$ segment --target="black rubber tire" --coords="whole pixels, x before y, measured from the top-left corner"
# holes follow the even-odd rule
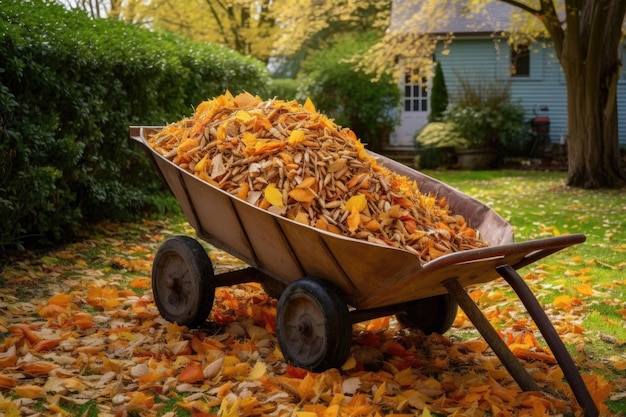
[[[185,236],[175,236],[166,240],[158,249],[153,262],[152,273],[152,282],[153,296],[158,309],[162,317],[171,322],[190,327],[199,327],[205,322],[211,311],[215,296],[215,282],[212,264],[206,252],[199,242],[192,238]]]
[[[406,312],[396,315],[398,322],[404,327],[420,330],[426,334],[430,334],[434,333],[443,334],[451,328],[456,316],[458,310],[458,306],[456,302],[450,294],[444,294],[408,302],[403,306]]]
[[[279,299],[277,307],[277,336],[280,348],[287,362],[295,366],[315,372],[320,372],[333,368],[338,368],[344,364],[350,353],[352,338],[352,324],[350,319],[348,307],[342,294],[331,284],[321,279],[308,277],[294,281],[287,286]]]

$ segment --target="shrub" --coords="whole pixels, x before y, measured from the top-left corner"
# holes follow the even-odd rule
[[[156,194],[164,190],[145,157],[128,137],[128,125],[158,125],[177,120],[192,111],[192,106],[227,89],[234,93],[244,90],[263,95],[269,78],[261,62],[240,55],[224,47],[190,42],[180,37],[155,33],[116,21],[90,19],[82,12],[68,10],[52,2],[43,0],[22,1],[7,0],[0,3],[0,107],[0,246],[48,242],[54,242],[67,236],[84,222],[96,221],[104,218],[129,219],[147,209],[155,209]]]
[[[278,79],[271,79],[271,80],[268,86],[269,91],[268,94],[268,98],[275,97],[285,100],[292,100],[297,98],[298,90],[298,81],[294,79],[288,78],[280,78]]]
[[[441,121],[443,118],[443,114],[448,106],[448,93],[442,68],[441,62],[437,61],[435,68],[435,73],[432,82],[430,101],[430,112],[428,116],[428,122],[434,122]]]
[[[454,125],[460,135],[469,141],[468,147],[475,148],[495,148],[502,154],[508,154],[517,150],[525,137],[526,130],[523,107],[518,103],[512,102],[509,91],[509,84],[490,81],[484,82],[480,80],[472,82],[466,79],[460,78],[460,88],[454,98],[453,104],[444,112],[443,121]]]
[[[394,111],[399,101],[400,93],[393,76],[389,73],[385,74],[377,81],[372,80],[374,76],[361,70],[357,70],[351,60],[363,53],[377,40],[376,35],[369,33],[350,33],[336,36],[333,44],[329,47],[312,53],[302,65],[300,98],[310,97],[319,110],[334,118],[338,124],[352,129],[357,136],[373,150],[379,150],[382,143],[382,139],[387,136],[395,124]]]
[[[434,147],[432,148],[443,148],[447,147],[456,148],[464,148],[469,146],[469,141],[460,134],[457,127],[453,123],[435,122],[431,122],[424,126],[424,128],[416,135],[416,141],[420,148]]]

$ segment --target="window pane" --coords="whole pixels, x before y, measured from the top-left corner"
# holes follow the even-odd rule
[[[407,85],[406,87],[405,85],[405,97],[411,97],[411,87]]]
[[[405,104],[404,107],[405,111],[411,111],[411,101],[409,100],[405,100]]]
[[[419,86],[415,85],[413,87],[413,97],[420,97],[420,93]]]
[[[425,112],[428,111],[427,105],[427,101],[426,99],[422,99],[421,102],[422,106],[421,111]]]
[[[517,47],[511,49],[511,76],[530,76],[530,49],[528,45],[517,45]]]
[[[413,110],[415,111],[419,111],[420,109],[419,105],[420,100],[414,99],[413,102]]]

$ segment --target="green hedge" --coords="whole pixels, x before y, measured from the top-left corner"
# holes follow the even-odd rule
[[[263,64],[219,45],[193,43],[180,37],[153,32],[112,20],[91,20],[82,12],[70,11],[48,0],[5,0],[0,3],[0,171],[0,249],[9,245],[26,245],[55,242],[66,237],[80,225],[106,218],[127,219],[156,207],[161,184],[145,157],[128,136],[128,125],[160,125],[178,120],[192,112],[195,105],[228,89],[234,94],[244,90],[264,96],[269,78]]]

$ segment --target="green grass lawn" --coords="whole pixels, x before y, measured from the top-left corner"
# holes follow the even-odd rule
[[[563,234],[584,233],[587,238],[586,242],[561,251],[520,270],[520,274],[528,278],[527,282],[550,316],[581,368],[602,373],[620,385],[626,380],[626,276],[626,190],[586,190],[567,188],[565,172],[506,171],[429,171],[425,173],[450,185],[488,205],[512,225],[516,242]],[[514,295],[503,283],[495,283],[489,291],[505,295],[501,297],[482,297],[481,310],[500,309],[505,312]],[[501,320],[491,321],[501,331],[514,324],[514,319],[503,313]],[[626,410],[626,399],[620,398],[608,403],[614,412]]]

